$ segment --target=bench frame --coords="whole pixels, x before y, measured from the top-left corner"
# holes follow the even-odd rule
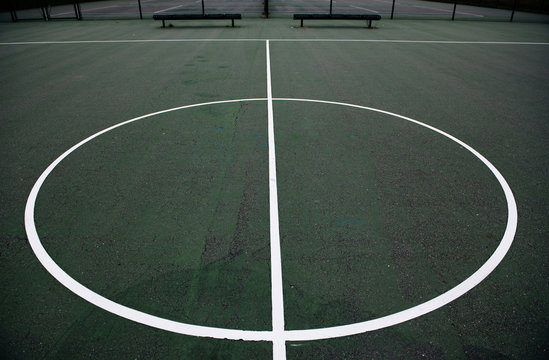
[[[368,23],[368,28],[372,28],[372,20],[380,20],[381,16],[378,14],[333,14],[333,0],[330,0],[329,7],[329,13],[327,14],[312,13],[304,14],[294,14],[294,20],[300,20],[301,22],[300,27],[303,27],[303,19],[312,20],[366,20]]]
[[[380,20],[381,16],[378,14],[335,14],[329,13],[331,14],[294,14],[294,20],[300,20],[301,24],[300,27],[303,27],[303,22],[306,18],[306,20],[366,20],[368,23],[368,28],[372,28],[372,20]]]
[[[231,19],[231,26],[234,27],[234,19],[242,19],[241,14],[202,14],[154,14],[153,17],[154,20],[162,20],[162,27],[165,28],[165,21],[168,20],[216,20]]]

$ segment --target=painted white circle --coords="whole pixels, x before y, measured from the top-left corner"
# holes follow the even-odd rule
[[[81,141],[66,151],[50,164],[37,180],[28,197],[25,210],[25,226],[30,245],[38,259],[51,275],[71,291],[91,303],[109,312],[139,323],[176,333],[194,336],[249,341],[272,341],[276,338],[280,340],[280,335],[269,331],[242,330],[201,326],[177,322],[145,313],[114,302],[92,291],[76,281],[57,265],[44,248],[37,233],[34,217],[34,209],[39,190],[47,177],[59,163],[75,150],[93,139],[114,129],[137,121],[165,113],[189,108],[228,103],[260,101],[267,102],[268,98],[250,98],[209,102],[178,107],[148,114],[125,121],[103,130]],[[517,226],[518,217],[516,204],[512,191],[501,173],[483,156],[471,147],[460,140],[436,128],[405,116],[369,107],[339,102],[307,99],[285,98],[273,98],[272,101],[290,101],[329,104],[373,111],[402,119],[424,127],[448,138],[465,148],[483,162],[497,179],[504,192],[507,203],[508,215],[506,228],[503,237],[494,252],[482,266],[460,284],[433,299],[399,312],[371,320],[345,325],[322,328],[298,330],[285,330],[283,334],[284,341],[305,341],[347,336],[384,328],[404,322],[436,310],[461,296],[484,280],[500,263],[508,251],[513,241]]]

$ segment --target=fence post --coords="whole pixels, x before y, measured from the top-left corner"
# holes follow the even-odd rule
[[[395,0],[393,0],[392,5],[392,7],[390,19],[393,19],[395,4]]]
[[[512,15],[511,13],[510,22],[514,21],[513,20],[514,16],[518,1],[519,0],[515,0],[513,4]]]
[[[9,6],[12,22],[17,22],[18,20],[16,12],[16,7],[13,0],[8,0],[7,2]]]
[[[82,20],[82,14],[81,10],[80,5],[79,3],[75,3],[74,5],[75,7],[75,11],[77,16],[77,20]]]
[[[333,2],[334,1],[330,0],[330,11],[329,12],[331,16],[332,14]]]
[[[264,0],[264,14],[266,18],[269,18],[269,9],[268,0]]]
[[[48,21],[49,19],[47,12],[47,9],[43,6],[42,5],[41,10],[44,21]]]
[[[143,19],[142,10],[141,4],[141,0],[138,0],[138,4],[139,10],[140,19]]]

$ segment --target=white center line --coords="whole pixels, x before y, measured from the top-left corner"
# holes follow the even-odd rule
[[[269,165],[270,225],[271,265],[272,324],[273,328],[273,360],[286,360],[286,353],[284,333],[284,308],[282,274],[281,256],[279,226],[278,208],[275,149],[274,130],[273,99],[271,85],[271,74],[269,40],[266,40],[266,47],[267,88],[268,116],[268,131]]]

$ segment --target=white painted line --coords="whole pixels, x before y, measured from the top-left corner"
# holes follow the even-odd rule
[[[154,14],[156,14],[172,10],[177,9],[182,7],[191,6],[192,6],[192,4],[186,3],[184,4],[180,4],[182,5],[175,6],[165,9],[154,12]],[[201,1],[202,0],[197,0],[193,2],[196,3],[200,3]]]
[[[517,206],[512,191],[504,178],[498,170],[483,156],[466,143],[443,131],[421,122],[401,115],[373,108],[345,103],[329,101],[288,98],[278,98],[274,100],[289,101],[300,101],[338,105],[374,111],[403,119],[429,129],[446,137],[465,148],[485,164],[495,176],[503,189],[508,204],[508,220],[504,235],[499,245],[487,261],[467,279],[448,291],[428,301],[411,308],[390,315],[364,322],[327,328],[286,331],[286,341],[293,341],[314,340],[347,336],[380,329],[398,324],[421,316],[439,308],[458,298],[476,286],[494,270],[506,255],[513,241],[517,226],[518,218]]]
[[[350,7],[361,10],[364,10],[372,12],[377,14],[378,12],[374,10],[362,7],[351,5],[350,6]]]
[[[84,8],[84,11],[90,11],[104,9],[116,7],[118,7],[121,5],[111,5],[109,6],[100,7],[92,8],[88,9]],[[58,16],[75,14],[75,10],[67,12],[52,14],[50,14],[52,18],[54,18]]]
[[[8,42],[0,43],[0,45],[38,45],[61,44],[59,45],[68,44],[97,44],[124,43],[160,43],[183,42],[264,42],[266,39],[140,39],[136,40],[85,40],[81,41],[77,40],[73,41],[49,41],[27,42]]]
[[[30,245],[38,259],[51,275],[71,291],[91,303],[107,311],[133,321],[153,327],[181,334],[222,339],[244,340],[251,341],[272,341],[272,331],[253,331],[217,328],[187,324],[169,320],[138,311],[114,302],[90,290],[72,278],[60,268],[45,250],[38,236],[34,219],[34,208],[39,190],[48,176],[61,161],[78,148],[99,136],[107,132],[130,123],[157,115],[178,110],[202,106],[247,101],[265,101],[265,98],[219,101],[183,106],[153,113],[128,120],[105,129],[76,144],[56,159],[41,175],[31,190],[25,209],[25,226]]]
[[[417,44],[467,44],[474,45],[478,44],[483,45],[549,45],[549,42],[534,42],[490,41],[472,41],[450,40],[410,40],[376,39],[272,39],[271,42],[348,42],[381,43],[394,43]]]
[[[71,11],[60,13],[56,13],[54,14],[50,13],[50,16],[53,18],[58,16],[69,15],[75,15],[75,11],[73,10]]]
[[[477,17],[482,18],[486,17],[485,16],[477,14],[469,13],[468,12],[456,11],[456,15],[468,15]]]
[[[453,10],[444,9],[432,7],[427,6],[413,5],[413,7],[418,8],[423,8],[433,10],[450,13],[453,13]],[[471,13],[463,12],[456,11],[456,14],[467,15],[483,18],[485,16],[476,14]]]
[[[112,5],[108,6],[100,7],[91,8],[87,8],[83,7],[82,10],[82,12],[87,12],[96,10],[100,10],[110,8],[119,7],[123,7],[123,5]]]
[[[73,15],[77,16],[76,15],[74,11],[70,12],[67,12],[51,14],[50,12],[50,17],[53,19],[55,19],[55,17],[67,15]]]
[[[154,14],[165,12],[170,10],[174,10],[175,9],[180,8],[187,5],[188,4],[184,4],[176,6],[175,6],[161,10],[154,12]]]
[[[286,353],[284,335],[284,307],[281,255],[279,225],[277,184],[275,148],[273,102],[271,80],[270,48],[268,39],[266,45],[267,90],[268,116],[268,135],[269,157],[269,194],[270,216],[270,235],[271,257],[271,279],[272,315],[273,337],[273,360],[286,360]]]
[[[264,42],[268,40],[271,42],[353,42],[376,43],[389,43],[424,44],[469,44],[473,45],[477,44],[482,45],[537,45],[548,46],[549,42],[529,42],[507,41],[471,41],[449,40],[407,40],[385,39],[250,39],[246,39],[241,39],[147,39],[125,40],[79,40],[57,41],[39,41],[17,42],[0,42],[0,46],[19,45],[41,45],[88,44],[131,43],[160,43],[183,42]]]
[[[71,147],[50,164],[37,180],[28,197],[25,209],[25,228],[29,242],[36,256],[48,272],[62,284],[77,295],[89,302],[107,311],[130,320],[146,325],[164,330],[193,336],[252,341],[273,341],[273,353],[276,360],[285,358],[279,356],[285,356],[285,341],[306,341],[346,336],[384,328],[410,320],[435,310],[460,297],[484,280],[498,265],[504,258],[512,244],[516,231],[518,219],[517,206],[512,191],[503,176],[488,160],[466,143],[438,129],[408,117],[382,110],[369,107],[333,101],[287,98],[273,98],[271,90],[270,71],[268,69],[268,98],[257,98],[217,101],[183,106],[156,112],[131,119],[102,130]],[[182,323],[144,313],[114,302],[90,290],[72,278],[60,268],[44,249],[37,232],[34,217],[34,210],[39,190],[48,176],[60,162],[78,148],[99,136],[119,127],[157,115],[173,111],[209,105],[253,101],[266,101],[270,104],[269,119],[272,120],[272,101],[289,101],[330,104],[372,111],[396,117],[424,127],[448,138],[470,152],[483,162],[495,176],[503,190],[506,199],[508,212],[506,229],[497,248],[487,261],[469,277],[452,289],[430,300],[403,311],[372,320],[346,325],[324,328],[284,331],[283,303],[281,299],[282,293],[279,289],[282,282],[281,276],[276,280],[279,285],[273,285],[273,295],[278,291],[279,297],[275,308],[273,300],[273,331],[242,330],[210,327]],[[271,250],[271,267],[278,267],[282,264],[272,258],[281,259]],[[268,65],[270,62],[270,56],[267,51]],[[281,310],[275,314],[274,308]],[[278,256],[281,249],[278,245]],[[274,151],[274,135],[272,145]],[[270,203],[271,209],[274,203]],[[275,128],[270,126],[270,130]]]

